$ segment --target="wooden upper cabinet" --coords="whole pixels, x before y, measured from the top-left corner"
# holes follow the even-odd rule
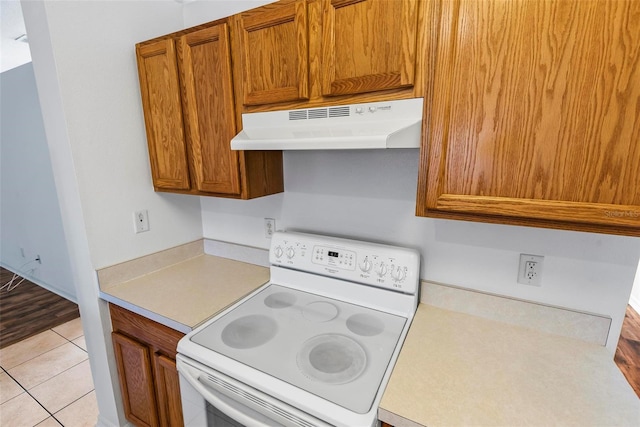
[[[237,15],[235,23],[238,49],[233,52],[238,55],[241,67],[244,105],[256,105],[308,99],[309,93],[308,68],[307,0],[285,0]]]
[[[233,16],[233,36],[234,74],[243,81],[236,81],[236,102],[244,112],[267,111],[403,99],[425,96],[425,87],[431,85],[431,80],[440,7],[440,1],[401,0],[283,0]]]
[[[433,105],[427,107],[421,160],[417,211],[419,215],[530,225],[640,236],[640,2],[636,0],[544,1],[513,0],[509,1],[456,0],[444,2],[435,73]]]
[[[395,1],[383,0],[324,0],[322,15],[323,21],[322,42],[322,93],[326,96],[362,93],[413,86],[415,77],[418,12],[418,0]]]
[[[173,40],[168,39],[137,47],[137,57],[142,101],[145,114],[145,122],[153,181],[156,188],[182,190],[190,188],[189,175],[180,94],[180,86],[176,61],[176,50]]]
[[[201,195],[248,199],[282,192],[284,188],[281,151],[231,151],[230,142],[240,129],[240,109],[236,108],[235,79],[232,70],[231,41],[228,19],[223,19],[140,43],[136,47],[143,106],[154,186],[155,190]]]
[[[236,135],[235,106],[233,92],[229,35],[227,23],[214,26],[186,34],[179,38],[179,51],[181,79],[184,90],[184,115],[194,183],[197,190],[207,192],[233,194],[240,194],[239,160],[238,152],[230,149],[230,140]]]

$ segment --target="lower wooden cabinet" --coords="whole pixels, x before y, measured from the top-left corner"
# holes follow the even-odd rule
[[[177,344],[184,334],[117,306],[110,304],[110,310],[113,329],[112,336],[126,418],[136,426],[183,426],[183,420],[179,386],[179,379],[175,360]]]

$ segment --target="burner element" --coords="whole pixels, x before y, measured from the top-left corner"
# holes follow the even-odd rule
[[[247,349],[257,347],[266,343],[274,337],[278,329],[277,323],[269,317],[262,315],[249,315],[237,319],[228,324],[223,330],[221,334],[221,338],[224,343],[230,347],[237,349]]]
[[[304,317],[308,320],[315,322],[326,322],[332,320],[337,316],[339,311],[337,307],[333,304],[329,302],[323,301],[316,301],[308,304],[304,307],[302,313]]]
[[[374,336],[380,334],[384,330],[385,326],[383,322],[377,318],[367,313],[359,313],[351,316],[346,320],[346,325],[349,330],[354,333],[361,336]]]
[[[342,335],[332,334],[324,334],[312,338],[306,341],[297,356],[297,362],[301,372],[313,379],[330,384],[344,384],[352,381],[359,377],[366,367],[367,360],[365,350],[355,341]]]
[[[286,308],[291,306],[295,303],[296,299],[295,295],[287,292],[276,292],[266,297],[264,301],[265,305],[271,308],[275,309],[279,309]]]

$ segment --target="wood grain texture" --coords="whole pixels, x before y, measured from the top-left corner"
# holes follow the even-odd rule
[[[120,333],[113,332],[112,337],[123,401],[125,408],[125,415],[128,420],[139,426],[159,426],[150,355],[148,347]]]
[[[166,57],[167,64],[172,61],[178,72],[178,85],[166,85],[155,92],[157,97],[173,98],[177,95],[181,102],[180,125],[184,129],[188,182],[186,186],[169,184],[154,179],[154,188],[158,191],[197,195],[244,199],[259,197],[284,191],[282,171],[282,155],[280,151],[258,152],[234,151],[230,149],[230,141],[241,128],[241,108],[235,108],[237,94],[242,94],[242,78],[233,78],[232,66],[241,62],[230,57],[230,46],[238,41],[229,35],[228,19],[222,19],[139,43],[136,47],[137,52],[159,52]],[[177,128],[171,124],[176,120],[173,109],[149,111],[143,95],[143,107],[145,111],[145,122],[150,117],[170,128],[168,133],[161,127],[147,126],[147,138],[150,148],[150,156],[153,170],[156,158],[172,158],[171,152],[165,152],[163,144],[156,144],[157,140],[171,140],[171,135]],[[155,79],[154,73],[164,73],[164,67],[154,67],[141,74],[141,82]],[[175,53],[167,54],[166,49],[172,48],[175,42]],[[161,81],[167,76],[159,76]],[[168,117],[162,117],[163,111]],[[182,165],[175,165],[182,170]]]
[[[322,65],[323,96],[360,93],[399,88],[413,85],[415,76],[418,12],[418,2],[414,0],[399,1],[377,0],[324,0],[323,4]]]
[[[0,349],[37,334],[77,318],[80,316],[77,304],[43,288],[26,279],[19,285],[10,291],[4,290],[0,291]],[[6,269],[0,267],[0,284],[4,285],[12,279],[14,273]],[[22,278],[14,280],[14,284],[18,283]]]
[[[622,0],[610,1],[532,1],[486,2],[461,0],[444,2],[435,77],[432,123],[424,141],[418,193],[418,214],[444,216],[451,211],[456,217],[491,216],[504,218],[503,222],[510,223],[512,218],[529,219],[529,225],[545,226],[551,220],[571,229],[591,229],[620,234],[640,235],[640,94],[640,2]]]
[[[318,107],[322,106],[384,101],[420,97],[425,95],[424,83],[433,81],[431,77],[423,78],[424,73],[430,74],[433,67],[430,58],[435,51],[435,42],[437,35],[440,2],[413,0],[405,3],[393,0],[350,0],[336,3],[334,8],[330,0],[307,0],[308,55],[308,77],[309,95],[306,99],[258,105],[244,105],[244,88],[236,83],[236,103],[241,106],[241,113]],[[385,16],[378,12],[384,9],[399,10],[411,9],[415,3],[415,14],[409,19],[411,26],[399,29],[401,33],[412,39],[405,46],[415,46],[414,56],[401,67],[409,73],[413,70],[413,84],[388,84],[392,80],[398,81],[397,75],[386,70],[398,67],[388,62],[392,56],[386,55],[388,48],[384,46],[382,51],[361,38],[371,36],[367,31],[375,33],[374,38],[378,44],[384,45],[378,33],[388,33],[395,43],[399,38],[391,28],[398,28],[398,23],[392,20],[393,15],[386,16],[387,20],[381,21]],[[328,72],[324,64],[323,50],[331,52],[338,50],[347,63],[353,64],[353,59],[358,58],[357,69],[348,64],[339,69],[356,76],[352,78],[345,75],[340,79],[340,85],[346,87],[344,94],[334,93],[328,96],[323,93],[323,81]],[[357,12],[352,23],[347,19],[338,19],[340,26],[331,25],[339,36],[349,39],[348,34],[353,33],[356,40],[348,40],[347,46],[337,45],[326,37],[333,37],[333,33],[328,30],[325,7],[340,10]],[[232,53],[242,52],[242,47],[237,41],[239,31],[233,30],[232,35]],[[234,73],[239,76],[242,70],[235,64]],[[376,14],[372,16],[361,11],[370,10]],[[344,17],[341,12],[337,12],[338,17]],[[350,3],[342,9],[342,3]],[[360,29],[358,34],[352,27]],[[237,25],[237,21],[233,20],[233,26]],[[394,49],[394,56],[402,56],[397,54]],[[370,53],[364,54],[361,49]]]
[[[178,189],[190,189],[189,174],[181,104],[175,45],[173,39],[167,39],[136,47],[138,69],[152,175],[155,188]]]
[[[627,308],[618,345],[614,359],[616,364],[622,372],[640,399],[640,315],[629,305]]]
[[[238,152],[230,149],[230,142],[236,133],[235,112],[231,67],[230,44],[227,24],[223,23],[218,25],[183,35],[179,40],[179,60],[182,85],[185,93],[183,100],[188,143],[195,188],[200,191],[229,194],[241,194]]]
[[[307,99],[309,95],[308,68],[308,38],[306,0],[286,0],[267,5],[239,15],[236,21],[236,26],[240,49],[234,53],[240,55],[243,83],[243,105],[253,105]]]
[[[158,410],[160,418],[160,425],[164,427],[179,427],[184,425],[182,407],[179,384],[179,375],[177,369],[175,360],[159,354],[155,354],[153,358],[154,360],[154,374],[156,381],[156,390],[158,397]]]
[[[145,425],[182,426],[182,411],[178,376],[175,364],[178,342],[184,334],[118,306],[109,304],[113,333],[114,346],[125,407],[130,405],[132,416],[128,419],[137,423],[141,422]],[[149,388],[151,395],[147,395]],[[118,352],[122,353],[119,357]]]
[[[109,304],[111,319],[113,330],[137,339],[139,341],[146,343],[156,351],[159,351],[168,356],[175,359],[177,344],[184,334],[168,327],[113,304]]]

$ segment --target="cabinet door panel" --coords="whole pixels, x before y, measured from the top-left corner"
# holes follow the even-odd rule
[[[414,0],[395,1],[381,0],[324,0],[323,9],[323,30],[322,47],[323,95],[339,95],[360,93],[411,86],[414,84],[416,53],[418,12],[418,2]]]
[[[155,187],[160,188],[181,190],[189,189],[189,174],[183,124],[182,110],[178,72],[176,62],[176,54],[173,40],[169,39],[137,47],[137,57],[140,85],[153,181]]]
[[[114,331],[112,336],[119,377],[126,417],[137,425],[150,426],[159,426],[154,388],[150,352],[147,346]]]
[[[184,105],[187,133],[194,177],[194,186],[201,191],[230,194],[240,194],[240,182],[238,152],[230,149],[230,142],[236,132],[235,114],[229,38],[227,24],[222,24],[190,33],[180,38],[180,67],[185,96]]]
[[[160,354],[154,354],[156,384],[158,397],[158,406],[161,425],[167,427],[178,427],[184,425],[179,384],[179,375],[176,366],[175,360]]]
[[[239,53],[241,57],[243,85],[243,105],[255,105],[308,99],[308,41],[306,0],[287,0],[265,6],[254,11],[240,15],[237,23],[238,37],[240,45]]]
[[[434,103],[429,137],[423,147],[418,212],[425,215],[435,212],[533,220],[532,224],[562,228],[589,229],[640,235],[640,117],[640,2],[631,0],[551,1],[544,2],[517,0],[502,2],[460,0],[444,2],[434,89]]]

